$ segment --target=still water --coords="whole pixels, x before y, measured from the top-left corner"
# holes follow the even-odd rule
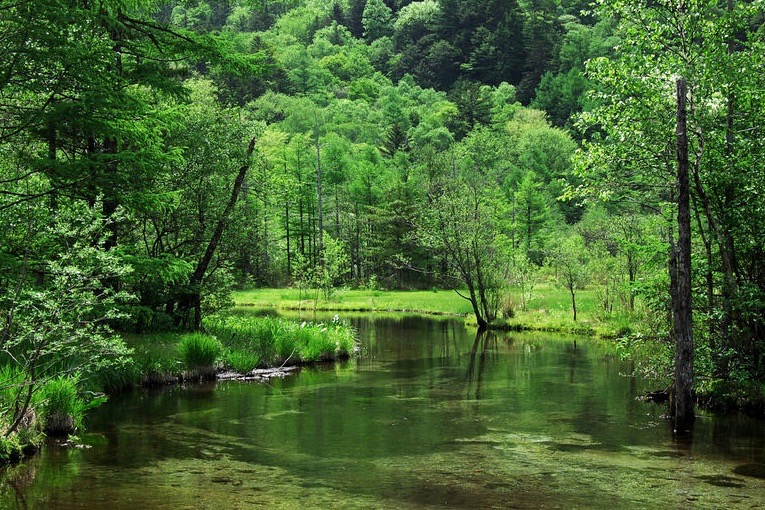
[[[131,394],[115,398],[92,413],[80,448],[49,447],[29,462],[0,471],[0,508],[90,509],[401,508],[765,508],[765,422],[740,417],[700,415],[692,442],[674,443],[661,407],[635,400],[646,389],[614,355],[608,343],[567,337],[531,334],[475,336],[457,321],[401,317],[372,319],[352,318],[362,342],[362,356],[348,362],[301,370],[300,374],[265,384],[230,382]]]

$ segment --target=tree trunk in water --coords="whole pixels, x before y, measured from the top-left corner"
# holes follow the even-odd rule
[[[478,299],[476,295],[475,288],[471,285],[469,285],[470,300],[476,319],[479,331],[483,331],[487,328],[488,324],[486,320],[482,315],[481,310],[479,306]]]
[[[686,82],[684,78],[679,78],[676,83],[677,89],[677,175],[678,209],[677,290],[674,311],[674,324],[676,348],[675,355],[674,409],[671,409],[676,433],[682,434],[692,428],[694,416],[693,400],[693,350],[691,294],[691,233],[690,188],[688,153],[686,90]]]

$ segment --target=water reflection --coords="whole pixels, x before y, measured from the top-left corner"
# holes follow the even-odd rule
[[[3,473],[0,483],[0,494],[10,494],[15,508],[27,510],[26,509],[30,508],[27,498],[27,493],[34,483],[37,476],[37,466],[39,463],[39,459],[35,458],[21,464],[5,468],[5,473]]]
[[[357,328],[366,355],[345,363],[306,368],[294,377],[265,384],[231,383],[170,389],[158,394],[138,393],[116,398],[95,412],[84,440],[90,448],[75,449],[47,448],[41,457],[0,474],[0,508],[249,508],[344,507],[367,508],[533,508],[552,507],[609,508],[726,507],[765,505],[762,421],[701,415],[692,442],[675,443],[662,408],[635,400],[644,389],[629,367],[618,360],[607,343],[547,335],[476,333],[466,330],[460,321],[401,316],[375,319],[361,316],[346,318]]]
[[[481,384],[488,357],[498,357],[498,352],[497,347],[498,337],[494,332],[486,331],[477,331],[470,354],[466,379],[468,381],[466,399],[474,398],[476,400],[481,400]]]

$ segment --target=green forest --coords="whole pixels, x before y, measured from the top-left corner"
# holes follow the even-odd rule
[[[244,328],[222,318],[235,290],[292,287],[330,302],[337,289],[457,291],[465,299],[478,328],[498,326],[524,311],[535,285],[565,290],[575,322],[580,292],[595,295],[591,313],[619,322],[612,339],[663,370],[690,369],[692,399],[762,413],[765,390],[765,12],[758,1],[404,0],[4,0],[0,1],[0,430],[5,440],[24,441],[34,409],[51,382],[74,381],[75,392],[108,390],[101,377],[130,365],[134,351],[124,338]],[[342,355],[352,352],[352,339],[343,331]],[[284,362],[291,350],[283,346],[272,358]],[[81,408],[97,404],[98,398],[78,401]],[[320,347],[305,360],[327,354]]]

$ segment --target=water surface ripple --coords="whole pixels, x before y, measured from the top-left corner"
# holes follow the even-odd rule
[[[363,356],[348,362],[303,369],[298,375],[264,384],[231,382],[131,394],[114,398],[91,415],[81,448],[47,447],[41,455],[20,465],[0,470],[0,508],[100,509],[395,508],[762,508],[765,504],[765,423],[737,416],[700,415],[692,441],[675,443],[661,408],[635,399],[645,388],[604,342],[541,334],[475,335],[453,320],[408,317],[350,318],[360,332]]]

